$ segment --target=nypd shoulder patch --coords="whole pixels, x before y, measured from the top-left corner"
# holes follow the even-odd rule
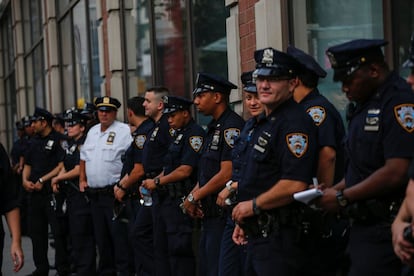
[[[239,137],[240,133],[240,129],[236,128],[229,128],[225,130],[224,131],[224,137],[227,144],[232,148],[234,147],[235,140]]]
[[[405,104],[401,104],[394,107],[394,114],[400,126],[406,131],[410,133],[414,131],[414,104],[406,103]]]
[[[310,115],[316,125],[318,126],[321,124],[322,124],[326,117],[326,112],[324,108],[320,106],[313,106],[307,109],[307,113]]]
[[[189,143],[191,147],[195,152],[199,152],[200,148],[201,149],[203,142],[203,137],[201,136],[192,136],[190,137],[189,138]]]
[[[146,136],[144,135],[137,135],[135,138],[135,144],[138,149],[143,149],[144,144],[146,140]]]
[[[286,139],[287,145],[290,151],[295,157],[299,158],[303,156],[306,152],[308,147],[308,135],[301,133],[291,133],[287,135],[286,134]]]

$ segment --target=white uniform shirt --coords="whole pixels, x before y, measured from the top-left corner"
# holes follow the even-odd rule
[[[123,164],[121,158],[131,143],[132,139],[129,126],[118,121],[116,121],[104,132],[100,132],[101,125],[97,124],[90,129],[87,135],[85,142],[81,148],[80,155],[81,160],[85,161],[86,178],[90,188],[102,188],[119,180]]]

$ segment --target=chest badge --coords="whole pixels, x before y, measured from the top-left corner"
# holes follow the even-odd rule
[[[292,133],[287,135],[286,136],[286,141],[289,149],[292,154],[298,158],[302,157],[306,152],[308,147],[308,135],[301,133]]]
[[[210,147],[211,150],[218,150],[218,146],[220,142],[220,130],[215,130],[215,132],[214,132]]]
[[[177,145],[180,144],[181,141],[183,137],[183,134],[179,134],[179,136],[178,134],[175,140],[174,143],[175,144]]]
[[[236,128],[229,128],[224,131],[224,137],[227,144],[229,146],[232,148],[234,147],[235,141],[239,136],[240,134],[240,130]]]
[[[116,134],[115,132],[110,132],[108,135],[108,137],[106,143],[107,144],[112,145],[114,141]]]
[[[159,129],[159,127],[156,127],[151,134],[150,141],[154,141],[158,133]]]
[[[201,136],[192,136],[189,138],[189,142],[191,147],[195,152],[199,152],[202,146],[203,142],[203,137]]]
[[[410,133],[414,131],[414,104],[410,104],[406,103],[408,104],[402,104],[394,107],[394,113],[397,120],[400,126],[406,131]]]
[[[48,150],[52,150],[54,143],[54,141],[52,140],[48,140],[45,146],[45,149]]]
[[[320,106],[314,106],[307,109],[307,112],[311,117],[316,125],[318,126],[321,124],[322,124],[326,117],[326,112],[324,108]]]

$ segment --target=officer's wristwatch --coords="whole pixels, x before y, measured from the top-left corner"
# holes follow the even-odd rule
[[[252,207],[254,215],[260,215],[261,213],[261,209],[257,206],[256,202],[256,198],[253,198],[252,203]]]
[[[340,207],[345,207],[347,206],[349,202],[348,203],[348,199],[345,198],[343,194],[343,190],[339,190],[338,192],[337,190],[336,196],[338,203]]]
[[[44,182],[42,178],[39,178],[38,181],[39,183],[44,184]]]
[[[190,203],[195,204],[195,200],[193,194],[194,193],[190,193],[187,197],[187,199]]]

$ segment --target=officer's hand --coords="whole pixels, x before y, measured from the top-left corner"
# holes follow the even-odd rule
[[[204,215],[203,211],[202,211],[200,202],[198,201],[194,203],[189,202],[186,198],[183,203],[183,208],[185,209],[185,213],[189,215],[190,217],[195,218],[202,218]]]
[[[123,200],[123,196],[124,197],[126,193],[116,185],[114,187],[114,195],[116,199],[120,202],[124,201]]]
[[[11,255],[13,262],[13,271],[16,272],[17,272],[23,267],[24,263],[24,256],[20,243],[15,243],[13,242],[11,246]]]
[[[227,206],[225,203],[225,201],[230,195],[230,191],[226,188],[224,188],[218,195],[217,197],[216,204],[222,207]]]
[[[43,184],[38,181],[33,185],[35,186],[33,186],[35,191],[40,191],[42,189],[43,185]]]
[[[232,219],[237,223],[242,223],[244,218],[253,216],[254,215],[253,210],[253,204],[252,200],[248,200],[250,201],[244,201],[237,204],[234,208],[232,214]]]
[[[51,188],[52,186],[53,193],[58,193],[59,191],[59,187],[58,182],[59,184],[59,179],[58,177],[54,177],[53,179],[52,177],[51,184]]]
[[[23,181],[23,185],[24,189],[28,192],[33,192],[34,190],[34,183],[31,181]]]
[[[236,243],[238,245],[243,245],[247,244],[247,240],[244,233],[243,229],[238,225],[236,223],[236,225],[233,232],[232,238],[235,244]]]
[[[156,185],[154,179],[146,179],[142,181],[142,186],[148,190],[152,191],[156,189]]]
[[[320,208],[321,208],[326,211],[334,213],[338,211],[340,207],[339,208],[338,202],[336,196],[337,191],[333,188],[327,188],[323,190],[323,195],[317,199],[315,200],[315,204]]]
[[[79,184],[79,188],[80,192],[85,192],[85,188],[89,187],[88,186],[88,185],[87,181],[83,180],[85,181],[80,181]]]
[[[414,265],[414,261],[413,257],[414,253],[414,245],[408,241],[404,239],[403,234],[405,227],[411,225],[407,222],[401,220],[397,217],[395,221],[393,222],[392,227],[392,234],[393,248],[395,253],[403,262],[412,266]]]

